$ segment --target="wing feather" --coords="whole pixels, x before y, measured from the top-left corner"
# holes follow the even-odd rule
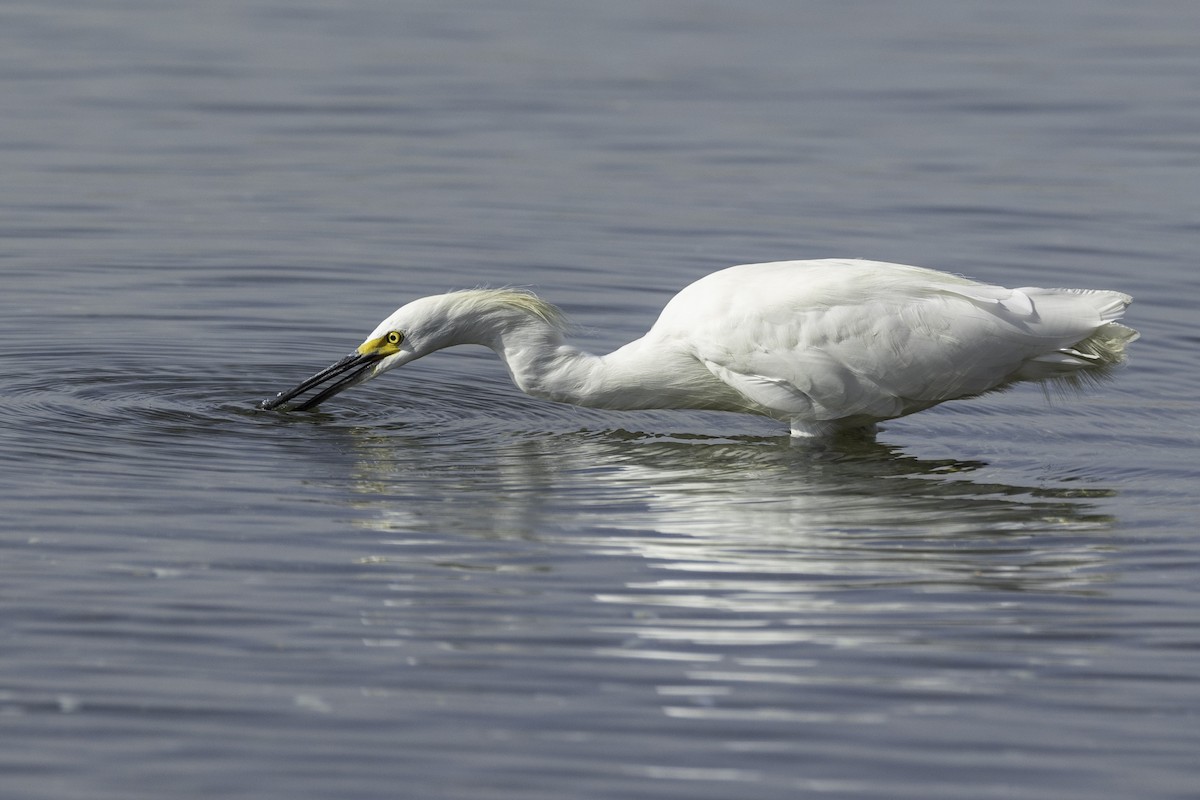
[[[861,261],[823,261],[746,265],[715,273],[687,288],[668,304],[655,328],[665,332],[686,328],[695,356],[717,377],[769,415],[819,421],[869,421],[905,415],[949,399],[980,394],[1031,376],[1020,372],[1030,361],[1038,361],[1037,374],[1087,366],[1091,359],[1069,349],[1118,316],[1129,299],[1118,293],[992,286],[921,268]]]

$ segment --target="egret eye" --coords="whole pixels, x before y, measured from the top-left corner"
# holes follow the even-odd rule
[[[392,346],[399,345],[403,339],[403,335],[397,331],[391,331],[386,336],[386,342]]]

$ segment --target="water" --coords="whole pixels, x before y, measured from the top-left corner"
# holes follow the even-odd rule
[[[1200,594],[1197,590],[1195,247],[1200,209],[1199,6],[1182,2],[632,3],[233,2],[196,4],[38,0],[0,8],[0,400],[1,596],[0,787],[5,798],[774,798],[1186,798],[1200,782]],[[569,311],[589,348],[606,350],[641,334],[675,288],[739,261],[858,255],[932,266],[999,282],[1120,288],[1137,296],[1128,320],[1144,334],[1119,379],[1079,399],[1044,398],[1035,388],[945,407],[890,424],[876,442],[798,448],[770,421],[721,414],[596,412],[545,404],[519,395],[489,353],[446,352],[340,397],[321,414],[261,414],[253,405],[343,354],[395,307],[414,296],[481,284],[531,285]]]

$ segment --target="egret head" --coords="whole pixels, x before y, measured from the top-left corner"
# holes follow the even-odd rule
[[[285,406],[293,410],[308,410],[348,388],[440,349],[459,344],[482,344],[494,347],[498,336],[530,320],[559,330],[562,325],[561,311],[528,292],[508,289],[474,289],[421,298],[406,304],[380,323],[361,345],[342,359],[274,397],[259,404],[261,409],[273,409]],[[293,399],[313,389],[318,390],[308,399],[292,404]]]

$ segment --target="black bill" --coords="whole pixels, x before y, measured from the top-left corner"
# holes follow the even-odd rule
[[[361,381],[370,368],[384,357],[382,354],[362,354],[354,352],[323,370],[313,375],[292,388],[279,393],[273,398],[262,401],[259,405],[259,409],[270,410],[283,406],[301,394],[327,383],[327,385],[311,397],[297,404],[289,406],[289,410],[305,411],[314,408],[331,397]]]

